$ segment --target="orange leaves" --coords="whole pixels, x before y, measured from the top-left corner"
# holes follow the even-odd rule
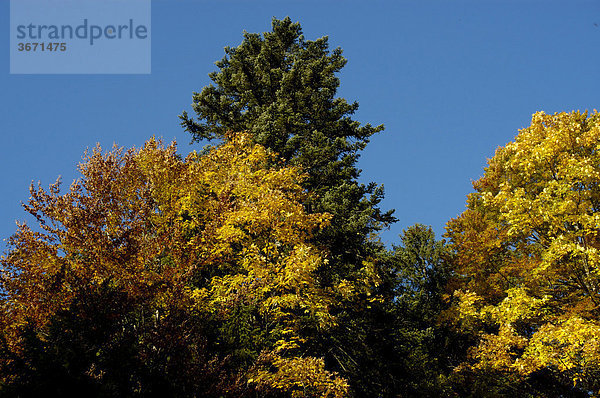
[[[57,317],[95,321],[99,309],[114,325],[102,326],[134,334],[141,358],[151,355],[147,345],[169,347],[171,338],[189,348],[206,337],[197,335],[200,325],[211,324],[217,337],[223,330],[249,334],[229,336],[230,341],[245,342],[249,347],[227,347],[226,338],[211,342],[217,362],[237,351],[254,352],[272,360],[233,370],[237,379],[244,376],[252,368],[262,389],[295,394],[299,385],[330,396],[342,396],[347,390],[347,384],[335,374],[326,372],[320,359],[299,356],[302,326],[311,322],[324,329],[334,322],[327,309],[332,299],[318,285],[314,271],[324,262],[324,253],[307,243],[313,233],[327,224],[331,217],[326,214],[306,214],[301,201],[307,195],[299,184],[304,177],[297,167],[277,167],[275,155],[252,143],[247,134],[230,134],[223,144],[201,156],[194,153],[183,159],[177,154],[175,145],[164,147],[160,141],[150,140],[139,150],[114,149],[106,154],[97,148],[85,156],[80,168],[82,176],[65,194],[60,194],[58,182],[47,190],[32,187],[30,200],[26,208],[41,224],[43,232],[37,233],[22,225],[13,237],[11,250],[2,260],[2,289],[5,295],[0,314],[0,332],[14,352],[23,352],[21,336],[26,327],[32,327],[38,337],[43,337]],[[107,373],[95,362],[88,365],[95,375]],[[162,323],[171,335],[162,337],[159,331]]]

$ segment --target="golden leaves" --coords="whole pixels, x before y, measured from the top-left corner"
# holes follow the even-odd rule
[[[324,397],[338,398],[347,397],[349,387],[346,381],[336,374],[325,370],[323,359],[297,357],[287,358],[281,357],[276,354],[262,355],[259,361],[263,366],[247,383],[257,385],[258,391],[284,393],[288,396],[296,398],[305,397]],[[274,368],[276,371],[266,371],[267,368]]]
[[[595,377],[594,373],[600,366],[600,326],[597,322],[583,319],[579,317],[571,317],[555,323],[549,323],[544,325],[532,336],[521,361],[524,365],[523,370],[529,373],[545,367],[555,369],[560,372],[567,372],[574,382],[589,377]]]
[[[463,328],[480,334],[480,344],[472,350],[472,368],[490,367],[526,375],[541,368],[583,380],[592,372],[600,371],[600,355],[592,337],[596,332],[600,299],[600,241],[598,235],[600,228],[600,115],[575,112],[550,115],[541,112],[533,115],[531,125],[521,130],[514,141],[497,150],[494,158],[489,161],[483,177],[474,184],[475,192],[469,195],[467,212],[448,223],[448,233],[455,251],[454,263],[458,278],[455,282],[456,313]]]

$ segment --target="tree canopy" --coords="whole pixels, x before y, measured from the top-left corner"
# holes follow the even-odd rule
[[[505,380],[531,389],[535,394],[544,395],[553,389],[572,396],[599,390],[600,360],[600,321],[598,313],[600,266],[598,229],[600,224],[600,115],[575,112],[550,115],[540,112],[533,115],[531,125],[520,131],[514,142],[498,149],[485,170],[483,177],[474,183],[475,192],[469,195],[466,212],[448,223],[448,233],[455,254],[456,290],[455,320],[462,328],[476,334],[478,342],[471,351],[469,361],[461,365],[464,372],[492,372],[498,380]]]
[[[252,144],[247,134],[229,135],[227,143],[201,157],[193,153],[183,160],[176,154],[174,146],[165,147],[152,139],[141,150],[115,150],[104,155],[99,148],[87,155],[80,167],[82,178],[72,184],[68,192],[60,195],[58,182],[47,190],[32,186],[30,202],[24,207],[39,221],[39,232],[22,223],[11,241],[11,250],[2,258],[0,324],[0,375],[3,394],[63,394],[76,391],[122,396],[160,393],[187,396],[280,396],[346,396],[348,382],[325,369],[323,359],[305,355],[303,328],[328,329],[335,323],[335,316],[328,311],[332,296],[315,282],[315,270],[326,261],[324,252],[308,243],[310,235],[329,222],[329,214],[306,214],[300,201],[306,194],[299,184],[305,177],[297,167],[264,167],[275,160],[263,147]]]

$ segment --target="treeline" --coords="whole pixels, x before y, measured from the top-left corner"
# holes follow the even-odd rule
[[[447,224],[446,240],[437,240],[430,228],[419,224],[405,229],[397,245],[388,250],[378,239],[378,232],[396,221],[392,211],[382,210],[383,186],[358,183],[357,159],[372,135],[382,131],[384,126],[362,125],[351,117],[359,106],[336,96],[340,82],[336,75],[347,63],[340,49],[329,50],[327,37],[306,41],[297,22],[273,19],[272,31],[261,34],[246,33],[239,47],[227,47],[210,84],[192,97],[195,116],[181,115],[182,125],[196,141],[217,140],[184,158],[172,146],[153,139],[139,149],[93,150],[80,165],[81,178],[62,194],[59,181],[47,189],[34,185],[25,208],[38,221],[34,229],[21,223],[0,263],[0,396],[18,396],[331,397],[548,397],[593,396],[600,391],[600,251],[600,117],[598,113],[534,114],[531,126],[520,131],[515,141],[498,150],[467,199],[467,210]]]

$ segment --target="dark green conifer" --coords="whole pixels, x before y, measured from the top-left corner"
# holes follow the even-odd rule
[[[335,96],[340,83],[337,75],[347,62],[339,48],[330,51],[327,36],[311,41],[305,39],[299,23],[293,23],[288,17],[282,20],[273,19],[271,32],[260,34],[244,32],[244,39],[238,47],[226,47],[224,58],[216,63],[219,70],[208,74],[214,83],[193,94],[193,108],[197,117],[192,119],[185,111],[181,116],[182,124],[196,141],[223,137],[227,131],[251,131],[256,142],[276,152],[289,164],[302,166],[309,176],[304,187],[315,195],[305,205],[310,212],[327,212],[333,215],[332,225],[317,237],[318,242],[329,248],[333,257],[329,269],[323,272],[324,281],[332,282],[341,277],[349,277],[370,253],[369,235],[394,221],[393,211],[383,212],[377,207],[383,196],[383,187],[373,183],[361,184],[357,181],[360,171],[356,166],[357,159],[372,135],[383,130],[383,126],[362,125],[351,118],[359,105]]]

